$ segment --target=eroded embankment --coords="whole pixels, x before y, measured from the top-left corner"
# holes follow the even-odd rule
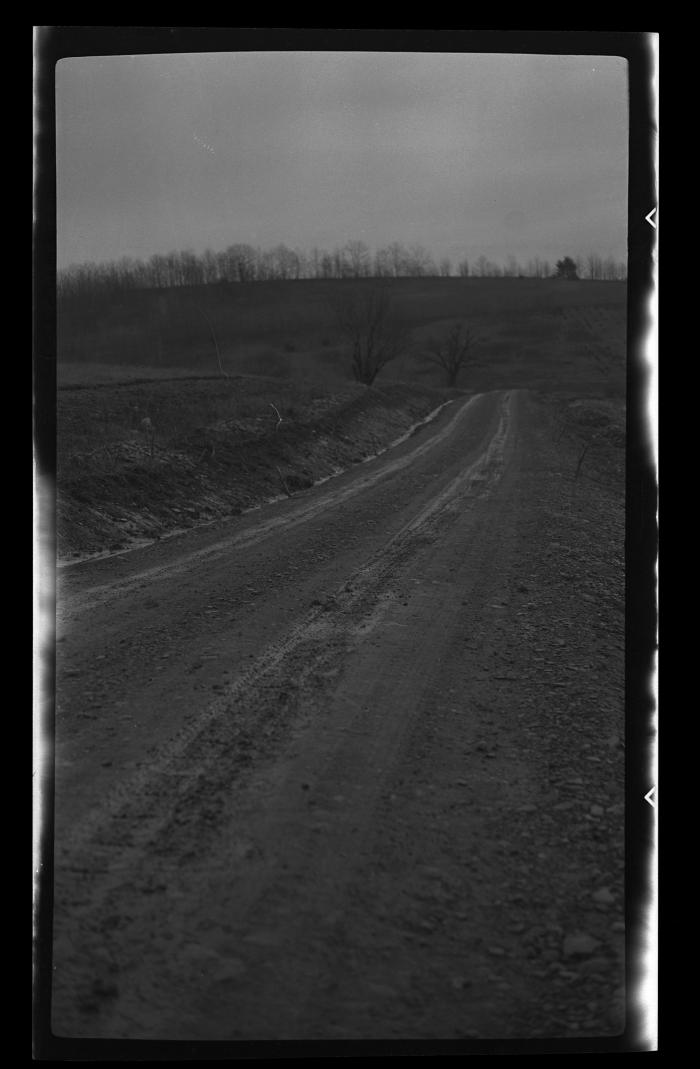
[[[164,537],[181,530],[241,512],[274,498],[290,496],[381,452],[413,431],[461,392],[394,383],[377,389],[353,385],[331,395],[296,384],[242,379],[137,382],[59,391],[57,528],[59,560],[72,560],[122,549]]]

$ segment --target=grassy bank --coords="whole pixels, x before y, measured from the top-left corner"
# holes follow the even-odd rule
[[[455,393],[421,386],[390,383],[378,390],[350,384],[335,392],[301,383],[249,377],[225,379],[159,378],[65,388],[59,392],[58,505],[57,531],[59,559],[72,559],[121,548],[166,536],[178,530],[239,513],[276,497],[291,495],[380,451]]]

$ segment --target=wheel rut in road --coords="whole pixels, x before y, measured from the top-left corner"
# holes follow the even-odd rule
[[[496,1035],[513,1026],[506,1007],[527,1005],[531,992],[527,971],[494,972],[492,953],[504,952],[497,893],[505,873],[503,819],[537,792],[532,765],[518,752],[518,724],[500,707],[498,763],[483,741],[493,727],[494,670],[513,631],[507,612],[511,584],[520,567],[521,475],[530,455],[522,447],[523,398],[515,392],[480,397],[450,421],[434,451],[426,447],[414,468],[408,461],[359,491],[325,502],[308,528],[297,516],[296,537],[321,522],[342,563],[328,563],[323,588],[307,611],[297,603],[248,665],[223,686],[215,699],[197,703],[178,730],[166,730],[140,767],[127,766],[88,812],[77,812],[64,790],[58,805],[54,1021],[61,1034],[158,1039],[311,1039]],[[236,550],[274,562],[283,528],[236,545]],[[230,583],[227,558],[219,545],[210,555],[192,555],[187,568],[205,569],[220,561],[210,583]],[[112,602],[105,588],[75,610],[89,618],[129,602],[123,588]],[[177,559],[146,579],[155,591],[188,580]],[[359,508],[386,485],[387,508],[378,496],[367,513]],[[350,553],[342,538],[364,524]],[[383,521],[370,539],[370,515]],[[403,478],[407,505],[397,494]]]
[[[383,782],[381,768],[390,764],[416,708],[420,680],[437,649],[423,634],[436,623],[425,604],[412,622],[389,622],[397,595],[393,592],[418,551],[430,546],[458,509],[472,508],[494,489],[503,471],[512,397],[503,396],[495,431],[483,452],[443,488],[321,606],[313,608],[280,642],[272,645],[172,743],[62,836],[61,849],[73,873],[103,874],[90,896],[90,915],[120,916],[119,943],[125,936],[119,903],[139,893],[153,894],[152,858],[179,863],[183,856],[206,866],[201,875],[211,881],[211,854],[202,849],[220,823],[230,826],[223,801],[252,736],[259,730],[263,739],[271,696],[291,686],[296,692],[296,706],[307,706],[304,741],[297,743],[300,755],[279,783],[279,766],[266,769],[255,790],[264,792],[259,811],[267,815],[267,826],[259,828],[258,806],[244,824],[246,848],[257,858],[255,843],[264,843],[267,858],[272,842],[294,845],[284,865],[247,864],[245,881],[238,880],[234,914],[241,924],[270,889],[279,896],[278,878],[290,871],[316,874],[306,886],[329,905],[328,879],[332,870],[335,882],[343,888],[343,853],[318,850],[323,823],[315,819],[310,836],[305,839],[307,796],[297,783],[312,779],[318,784],[308,799],[317,808],[321,796],[329,806],[333,841],[344,842],[347,851],[369,820]],[[274,1012],[278,1027],[282,1010],[291,1029],[302,988],[295,972]],[[179,882],[168,866],[161,870],[155,889],[171,895]],[[320,681],[328,706],[317,716],[309,716],[319,699],[309,702],[307,691]],[[364,650],[360,669],[350,678],[344,667],[351,651]],[[244,706],[246,711],[244,732],[231,731],[231,711]],[[325,767],[326,787],[319,790],[317,773]],[[158,968],[170,974],[175,964],[171,957]],[[95,1000],[94,987],[83,995],[84,1006]],[[296,730],[305,723],[297,708]],[[232,766],[226,758],[234,750]]]
[[[168,563],[140,569],[132,576],[102,584],[94,584],[70,599],[70,612],[66,615],[74,616],[102,602],[118,597],[127,597],[145,584],[156,579],[173,579],[191,567],[194,562],[200,563],[210,558],[221,558],[277,534],[314,520],[322,513],[368,490],[381,481],[395,475],[419,460],[444,442],[469,415],[472,405],[480,400],[483,395],[476,395],[457,407],[456,413],[426,440],[415,445],[406,452],[395,450],[380,455],[382,463],[372,466],[368,472],[354,473],[351,481],[343,480],[338,488],[326,487],[323,493],[302,494],[295,498],[291,508],[273,510],[267,518],[259,522],[251,521],[238,533],[228,533],[225,538],[215,540],[204,548],[185,553],[177,553]],[[59,620],[67,606],[59,604]],[[123,560],[128,554],[118,554],[112,559]],[[82,564],[67,567],[82,568]]]

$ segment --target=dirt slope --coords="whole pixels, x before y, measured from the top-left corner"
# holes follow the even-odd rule
[[[349,383],[332,391],[293,381],[276,382],[262,377],[133,379],[120,382],[92,382],[94,368],[87,381],[58,390],[58,466],[57,527],[59,560],[65,561],[122,550],[243,512],[274,499],[289,496],[381,452],[443,404],[463,394],[459,391],[393,383],[373,388]]]
[[[623,524],[621,451],[613,412],[601,404],[574,405],[517,391],[486,394],[445,410],[422,434],[368,465],[274,507],[134,553],[64,569],[59,582],[54,1027],[62,1035],[176,1039],[424,1038],[605,1035],[620,1032],[623,973]]]

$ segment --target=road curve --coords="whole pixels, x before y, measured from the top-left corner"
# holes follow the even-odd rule
[[[542,613],[542,630],[568,627],[566,598],[534,606],[529,588],[554,563],[539,544],[552,449],[536,400],[516,390],[479,395],[444,410],[432,425],[384,456],[293,499],[144,550],[60,570],[58,588],[53,1026],[58,1035],[156,1039],[324,1039],[508,1035],[536,1025],[534,986],[503,896],[532,878],[508,830],[528,819],[555,760],[538,735],[565,687],[586,698],[586,684],[575,665],[599,655],[594,621],[576,617],[581,634],[564,671],[542,657],[543,646],[528,621]],[[612,949],[607,956],[610,991],[618,987],[620,959]],[[569,842],[572,897],[579,888],[575,838]],[[550,850],[546,822],[534,834],[543,854]]]

